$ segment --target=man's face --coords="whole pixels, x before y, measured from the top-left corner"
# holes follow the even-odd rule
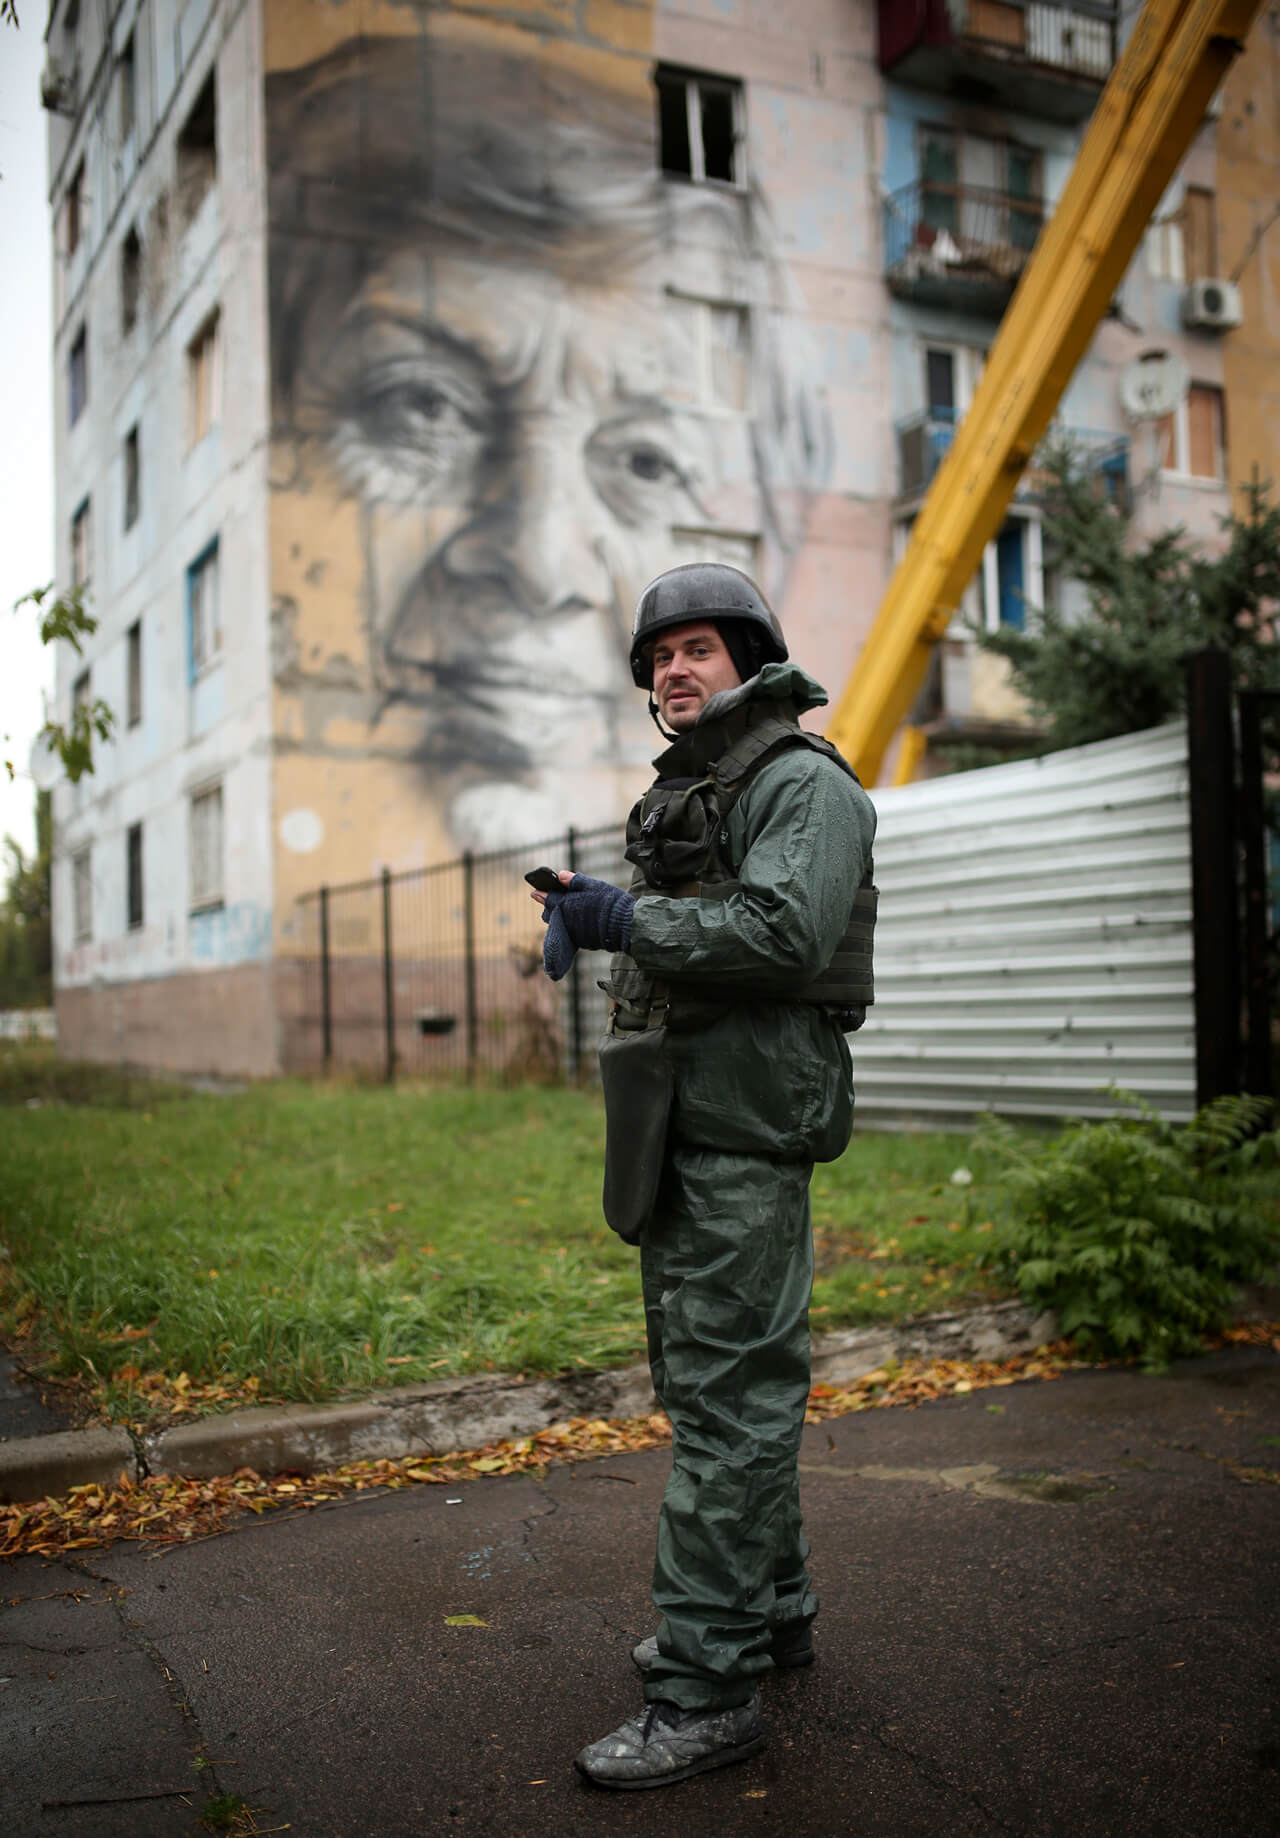
[[[649,653],[653,667],[653,692],[661,717],[673,732],[683,732],[694,726],[707,702],[718,692],[740,685],[741,679],[730,654],[715,626],[707,621],[667,629],[653,642]]]

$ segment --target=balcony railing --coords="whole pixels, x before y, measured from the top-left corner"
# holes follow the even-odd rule
[[[899,458],[899,496],[904,499],[918,498],[928,488],[953,441],[956,423],[952,412],[933,410],[902,420],[896,428]],[[1047,439],[1070,447],[1093,478],[1103,496],[1126,516],[1130,508],[1129,475],[1129,437],[1108,431],[1058,425]],[[1048,479],[1042,462],[1043,444],[1022,474],[1015,496],[1026,502],[1044,497]]]
[[[966,96],[969,100],[1001,103],[1027,113],[1065,121],[1082,120],[1090,113],[1115,60],[1117,0],[922,0],[908,7],[899,0],[879,0],[879,61],[886,76],[916,87]]]
[[[1044,218],[1040,200],[975,187],[920,181],[885,198],[886,282],[894,294],[924,303],[1001,313],[1030,255]]]

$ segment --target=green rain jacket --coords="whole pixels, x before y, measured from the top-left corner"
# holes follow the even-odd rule
[[[787,998],[805,987],[831,959],[871,854],[877,819],[870,799],[851,776],[817,752],[796,745],[767,762],[750,781],[726,818],[727,848],[740,888],[726,900],[640,895],[633,911],[629,959],[640,968],[695,990],[701,980],[743,991],[743,1000],[704,1027],[667,1033],[665,1045],[675,1083],[670,1133],[676,1142],[793,1161],[833,1160],[843,1152],[851,1132],[853,1103],[850,1054],[834,1015]],[[827,703],[826,691],[797,665],[768,664],[748,683],[713,697],[699,715],[699,727],[716,722],[745,701],[790,702],[801,712]]]

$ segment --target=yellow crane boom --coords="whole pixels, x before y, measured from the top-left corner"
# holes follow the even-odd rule
[[[1060,202],[1041,235],[997,335],[973,401],[919,511],[907,546],[826,732],[868,785],[875,783],[885,751],[923,683],[933,646],[944,634],[988,542],[997,534],[1019,480],[1133,255],[1145,227],[1204,117],[1212,96],[1242,45],[1262,0],[1148,0],[1097,104]]]

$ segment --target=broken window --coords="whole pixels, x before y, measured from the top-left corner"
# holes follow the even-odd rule
[[[143,844],[142,823],[138,822],[128,827],[126,835],[127,927],[131,930],[140,929],[144,922],[143,875]]]
[[[135,36],[131,33],[117,62],[116,77],[117,101],[117,124],[119,144],[123,147],[133,133],[136,117]]]
[[[745,182],[742,121],[743,93],[740,81],[660,66],[656,74],[660,164],[664,173],[700,182],[717,181],[740,186]]]
[[[68,371],[69,403],[69,424],[75,426],[87,402],[87,328],[83,323],[76,334],[70,347]]]
[[[135,423],[126,436],[124,446],[124,529],[129,530],[137,520],[140,509],[140,459],[139,428]]]
[[[85,163],[83,157],[79,162],[68,187],[64,203],[66,252],[69,259],[76,253],[85,230]]]
[[[194,217],[204,197],[214,184],[217,176],[216,131],[216,88],[215,71],[211,69],[178,136],[177,147],[177,185],[183,222],[188,224]]]
[[[141,289],[142,267],[141,245],[136,226],[130,228],[122,242],[120,258],[120,289],[122,334],[128,336],[137,321]]]
[[[71,525],[71,581],[73,587],[88,585],[92,563],[91,546],[91,499],[86,496],[73,515]]]

